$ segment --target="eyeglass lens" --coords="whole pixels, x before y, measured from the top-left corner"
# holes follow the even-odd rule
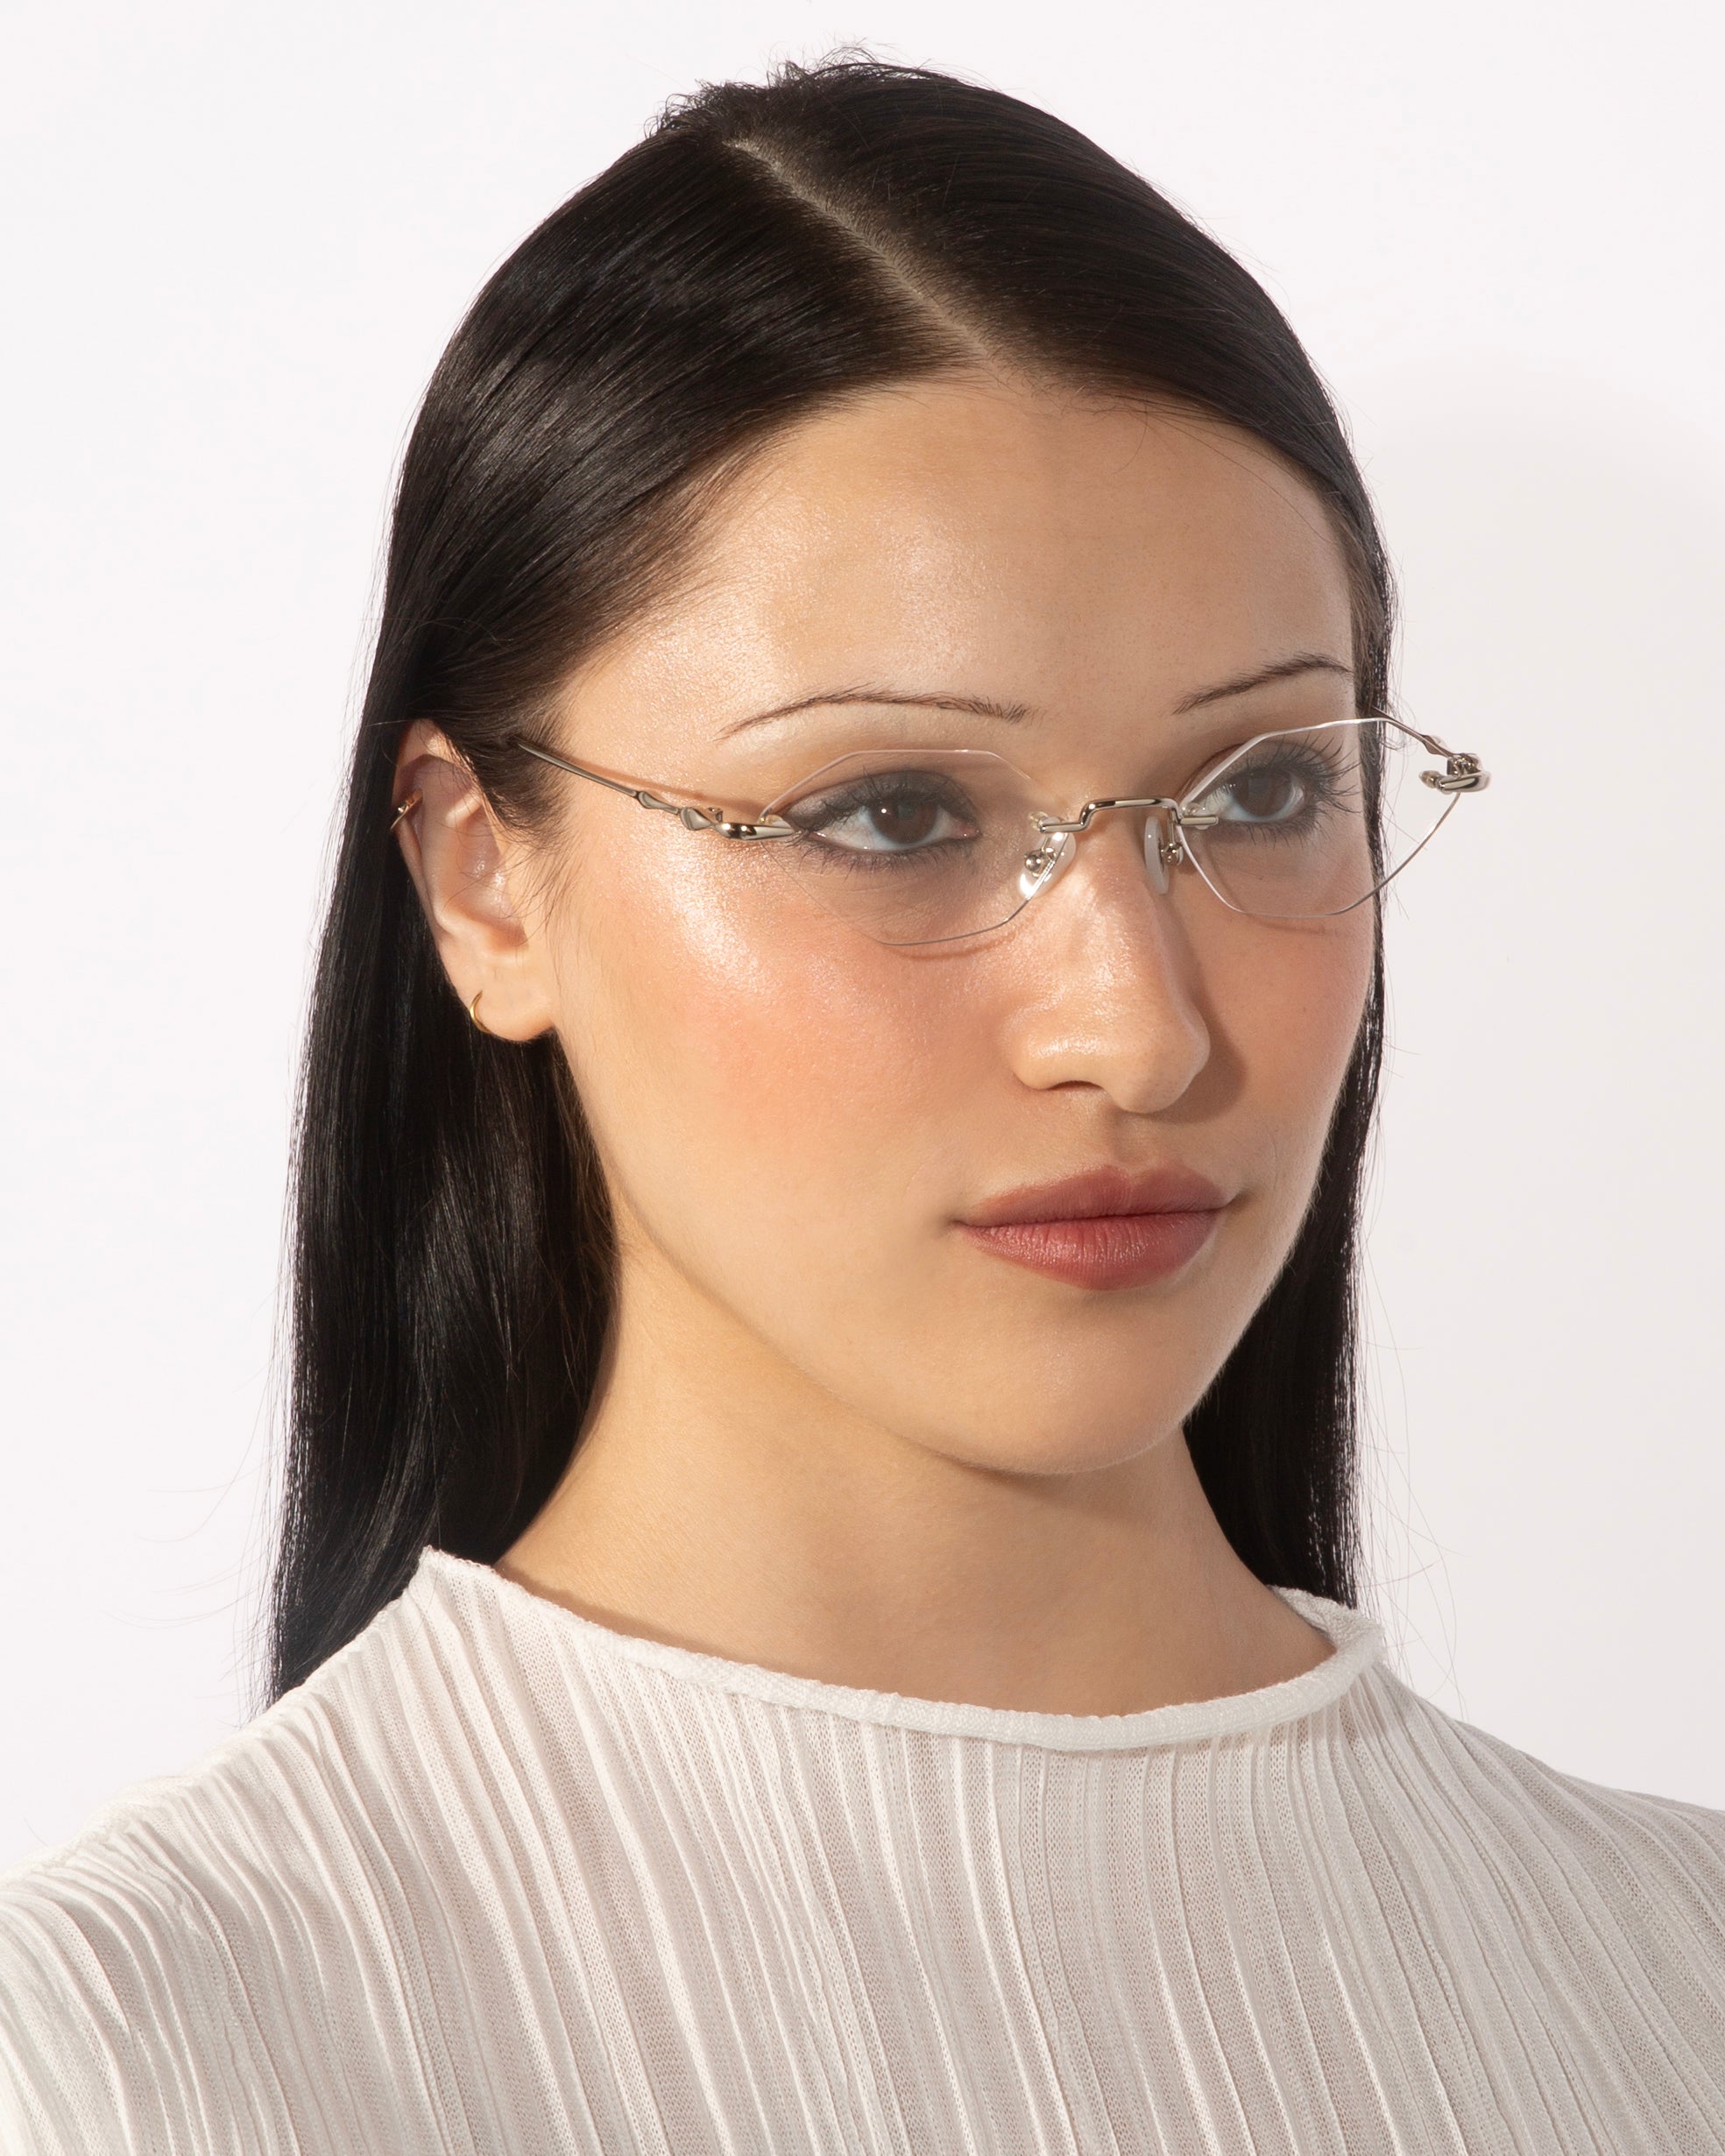
[[[838,757],[766,804],[763,811],[790,824],[798,835],[764,850],[823,905],[883,944],[911,944],[954,940],[1004,924],[1066,866],[1078,840],[1049,838],[1036,820],[1052,812],[1046,791],[993,751],[883,748]],[[1159,888],[1167,887],[1164,848],[1177,843],[1213,894],[1234,910],[1266,918],[1317,918],[1345,912],[1382,887],[1433,835],[1456,798],[1424,784],[1420,774],[1443,766],[1393,722],[1368,718],[1257,736],[1211,765],[1180,795],[1181,823],[1146,809],[1105,811],[1142,818],[1146,861]]]

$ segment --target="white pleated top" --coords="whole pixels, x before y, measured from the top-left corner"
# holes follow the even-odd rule
[[[1286,1683],[1214,1701],[1098,1719],[941,1704],[838,1687],[640,1639],[579,1617],[477,1565],[428,1550],[407,1591],[310,1679],[183,1776],[142,1785],[68,1843],[0,1880],[0,2147],[11,2156],[767,2156],[1344,2155],[1725,2151],[1725,1813],[1580,1782],[1446,1714],[1395,1678],[1368,1617],[1291,1589],[1284,1598],[1333,1642],[1323,1665]]]

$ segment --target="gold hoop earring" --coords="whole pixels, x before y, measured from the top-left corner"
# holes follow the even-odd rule
[[[491,1037],[496,1037],[478,1016],[477,1007],[484,990],[477,990],[467,1007],[470,1018],[475,1028],[481,1033]]]
[[[395,808],[390,820],[389,829],[392,833],[408,814],[420,804],[422,797],[421,791],[416,789],[408,794]]]

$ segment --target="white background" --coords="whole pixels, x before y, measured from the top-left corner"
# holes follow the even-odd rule
[[[1350,416],[1405,587],[1404,705],[1432,729],[1484,749],[1499,777],[1410,878],[1393,937],[1395,1044],[1372,1239],[1377,1601],[1410,1677],[1444,1705],[1572,1772],[1725,1807],[1721,1415],[1719,930],[1721,917],[1721,196],[1712,6],[1251,0],[971,0],[603,5],[301,0],[293,8],[60,4],[11,10],[4,40],[4,511],[0,685],[5,737],[0,1529],[0,1863],[60,1838],[124,1783],[181,1766],[246,1712],[269,1465],[269,1367],[289,1088],[321,862],[360,665],[391,472],[421,386],[470,296],[527,230],[694,82],[852,42],[956,68],[1050,106],[1150,176],[1244,258],[1286,307]]]

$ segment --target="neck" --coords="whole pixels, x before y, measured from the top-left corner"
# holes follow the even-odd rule
[[[571,1465],[549,1502],[498,1566],[505,1576],[611,1628],[838,1685],[1024,1711],[1107,1715],[1250,1691],[1297,1674],[1326,1658],[1328,1643],[1241,1564],[1213,1517],[1178,1427],[1148,1437],[1118,1464],[1068,1474],[1007,1473],[884,1428],[817,1387],[692,1289],[625,1276],[611,1350]]]

